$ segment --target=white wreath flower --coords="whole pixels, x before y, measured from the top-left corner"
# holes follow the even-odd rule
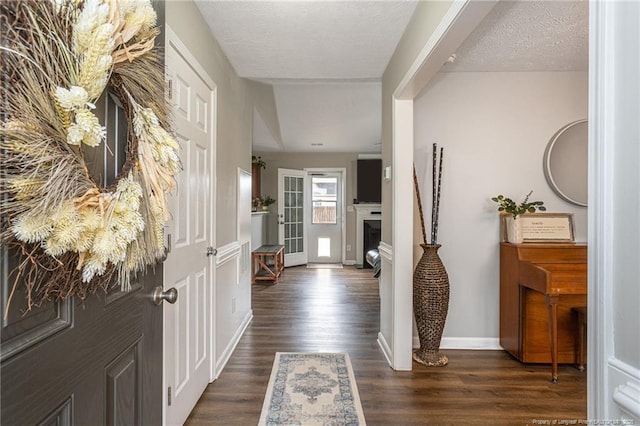
[[[59,47],[58,56],[33,51],[35,60],[29,58],[31,46],[22,43],[23,38],[15,37],[18,50],[2,48],[34,63],[36,67],[28,79],[18,80],[27,85],[31,81],[42,81],[38,87],[53,83],[48,89],[49,100],[38,103],[38,107],[53,113],[40,116],[35,109],[20,110],[19,105],[30,103],[21,97],[26,91],[11,92],[19,99],[9,99],[11,108],[0,128],[0,155],[13,165],[10,173],[0,176],[0,187],[6,187],[11,196],[0,211],[9,217],[2,234],[4,239],[9,235],[16,241],[36,247],[30,256],[33,274],[25,273],[24,278],[42,281],[26,284],[29,296],[33,287],[48,285],[38,271],[44,254],[56,260],[75,253],[79,278],[86,285],[114,270],[123,289],[129,288],[129,274],[138,272],[161,256],[164,250],[163,228],[169,216],[166,195],[175,188],[175,176],[181,169],[177,142],[149,105],[166,109],[163,99],[147,99],[154,91],[118,72],[138,60],[145,64],[143,70],[154,70],[148,80],[157,86],[163,84],[162,69],[147,54],[154,46],[156,15],[149,0],[54,0],[52,9],[38,3],[15,6],[35,9],[25,14],[32,26],[56,21],[48,18],[38,21],[38,14],[72,12],[59,18],[71,25],[50,36],[41,30],[33,32],[43,50]],[[97,147],[106,139],[106,132],[94,112],[95,104],[115,74],[119,80],[119,94],[132,128],[133,148],[127,152],[127,167],[115,184],[107,188],[99,188],[90,177],[82,154],[84,146]],[[51,57],[63,58],[54,73],[64,69],[67,73],[55,80],[55,76],[36,74],[37,70],[50,65],[39,62]],[[73,282],[66,296],[55,290],[57,297],[66,297],[79,290]],[[58,117],[56,122],[42,127],[38,121]],[[36,140],[45,151],[37,152],[30,140]],[[52,182],[62,185],[59,194],[50,194],[56,189]],[[12,58],[14,68],[19,67],[21,59]],[[161,116],[166,123],[166,111],[161,109]],[[51,136],[44,131],[58,132]]]

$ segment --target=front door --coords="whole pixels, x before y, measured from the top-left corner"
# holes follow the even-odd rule
[[[122,292],[119,287],[88,297],[83,301],[73,298],[58,302],[48,302],[25,313],[26,301],[24,285],[19,285],[15,293],[11,295],[14,282],[11,272],[17,266],[17,255],[3,245],[0,249],[0,305],[2,313],[0,353],[1,421],[3,425],[162,425],[162,306],[152,303],[152,295],[156,286],[162,286],[162,265],[150,267],[148,273],[132,281],[132,291]],[[123,107],[113,95],[106,91],[96,103],[96,114],[107,129],[105,142],[93,150],[87,150],[85,158],[89,171],[102,186],[111,184],[122,167],[125,157],[127,128]],[[158,22],[164,22],[163,6],[157,2]],[[155,40],[163,45],[161,35]]]
[[[298,170],[284,169],[278,168],[278,204],[279,244],[285,245],[285,266],[291,266],[307,264],[307,242],[305,226],[306,221],[305,200],[305,192],[307,175],[306,171]]]
[[[173,220],[169,223],[170,249],[165,264],[165,288],[175,287],[178,291],[177,303],[165,307],[164,323],[165,337],[165,390],[166,424],[171,425],[183,424],[210,381],[212,361],[211,341],[214,332],[210,326],[213,313],[212,294],[215,280],[213,264],[214,229],[213,202],[215,191],[213,172],[215,147],[214,129],[215,88],[213,83],[173,32],[169,28],[167,43],[167,71],[172,89],[170,99],[173,109],[176,135],[181,147],[180,154],[183,170],[177,177],[177,189],[169,201]]]
[[[310,199],[310,209],[308,229],[308,259],[309,263],[338,263],[342,261],[342,191],[341,174],[336,172],[330,173],[312,172],[308,177],[308,195]]]

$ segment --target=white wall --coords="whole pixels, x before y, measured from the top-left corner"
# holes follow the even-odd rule
[[[415,144],[414,159],[419,178],[427,225],[430,221],[432,143],[444,148],[444,158],[438,240],[442,245],[440,255],[448,271],[451,285],[450,305],[443,341],[453,338],[492,339],[495,348],[499,334],[499,225],[497,207],[489,198],[500,193],[519,200],[533,189],[532,199],[544,201],[549,211],[574,213],[577,241],[586,241],[587,209],[569,204],[558,197],[547,184],[542,167],[543,153],[548,142],[557,130],[570,122],[587,117],[587,73],[560,73],[439,73],[415,100],[414,109]],[[419,226],[415,231],[414,258],[418,259],[422,252],[419,244],[422,238]],[[470,340],[470,346],[482,346]]]

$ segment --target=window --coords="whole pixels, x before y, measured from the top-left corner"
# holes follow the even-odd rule
[[[312,224],[337,224],[337,177],[312,177]]]

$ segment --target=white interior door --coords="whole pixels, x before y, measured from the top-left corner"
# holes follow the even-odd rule
[[[293,266],[307,263],[307,232],[305,228],[306,221],[305,196],[307,173],[301,170],[282,169],[278,168],[278,228],[279,244],[285,245],[285,266]]]
[[[180,153],[183,169],[177,178],[177,189],[171,199],[172,220],[169,225],[169,251],[164,267],[165,289],[175,287],[179,293],[175,305],[164,304],[164,392],[165,422],[169,425],[179,425],[183,424],[209,382],[213,354],[211,348],[212,331],[209,327],[213,313],[211,298],[215,280],[213,262],[213,256],[209,255],[214,243],[215,218],[212,199],[215,199],[214,175],[215,157],[215,86],[172,32],[168,30],[167,55],[167,71],[171,84],[170,101],[173,105],[173,110],[176,134],[181,147]]]
[[[334,172],[310,172],[308,178],[307,198],[309,202],[310,210],[308,228],[308,263],[338,263],[342,261],[342,174]]]

